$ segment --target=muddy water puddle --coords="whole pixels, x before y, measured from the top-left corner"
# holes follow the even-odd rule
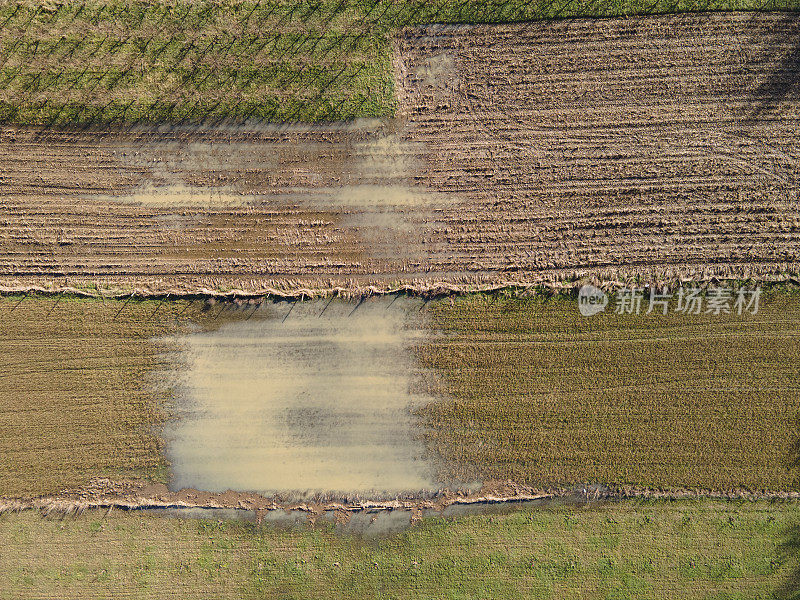
[[[219,522],[233,520],[249,522],[254,524],[284,528],[305,528],[333,526],[335,531],[371,537],[380,537],[404,531],[413,525],[416,520],[439,518],[451,519],[470,516],[480,516],[505,515],[516,512],[526,512],[567,507],[579,508],[592,506],[610,501],[595,501],[578,495],[519,501],[454,503],[443,509],[426,509],[415,515],[410,509],[367,509],[346,513],[329,509],[316,515],[302,510],[290,510],[278,509],[262,511],[243,509],[229,509],[186,507],[151,508],[139,509],[142,513],[159,517],[206,520]]]
[[[220,209],[246,206],[254,200],[251,198],[221,189],[211,187],[189,186],[182,184],[163,185],[159,186],[148,183],[128,195],[113,197],[105,197],[103,200],[128,203],[155,208],[169,209],[214,207]]]
[[[400,298],[349,303],[338,300],[271,304],[231,319],[212,331],[198,331],[178,339],[180,371],[175,419],[166,427],[167,455],[172,465],[172,489],[193,488],[213,492],[231,490],[304,497],[317,493],[362,494],[374,497],[436,489],[412,415],[412,409],[434,399],[413,391],[419,372],[409,348],[422,333],[420,301]]]

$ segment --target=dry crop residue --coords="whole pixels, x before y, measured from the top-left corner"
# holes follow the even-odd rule
[[[708,14],[461,28],[437,26],[407,33],[399,42],[398,82],[410,140],[424,140],[430,150],[427,183],[440,192],[460,195],[459,219],[446,227],[453,254],[486,272],[503,273],[506,278],[527,280],[586,270],[606,278],[635,273],[672,278],[679,276],[763,276],[797,270],[798,239],[797,150],[800,108],[798,91],[800,20],[795,14]]]
[[[657,278],[722,276],[776,278],[798,271],[800,213],[796,186],[800,18],[790,14],[725,14],[721,13],[493,26],[432,27],[404,32],[397,42],[396,75],[400,109],[397,122],[310,127],[185,129],[118,132],[42,133],[11,128],[0,130],[0,160],[4,166],[0,188],[0,285],[138,286],[152,291],[243,290],[318,288],[408,285],[534,283],[590,273],[606,280],[638,273]]]

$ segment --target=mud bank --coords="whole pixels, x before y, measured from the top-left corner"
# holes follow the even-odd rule
[[[60,495],[30,499],[0,498],[0,514],[10,511],[36,510],[44,515],[65,516],[76,515],[90,509],[159,511],[163,514],[192,517],[240,518],[260,523],[304,524],[335,517],[336,522],[344,523],[354,517],[360,522],[380,514],[408,515],[411,523],[427,516],[457,516],[465,514],[487,514],[507,512],[526,507],[549,506],[560,504],[587,505],[597,502],[610,502],[627,499],[662,500],[715,499],[738,501],[774,500],[795,502],[800,500],[800,492],[738,489],[716,490],[681,488],[659,490],[633,487],[610,487],[595,485],[537,488],[508,481],[490,481],[475,491],[440,490],[425,497],[410,495],[389,500],[375,500],[357,496],[336,498],[320,495],[303,502],[289,501],[278,496],[270,497],[252,493],[232,492],[212,493],[189,489],[172,492],[164,485],[135,481],[117,481],[98,477],[84,488]]]
[[[235,289],[222,291],[218,289],[208,288],[191,289],[179,287],[161,288],[111,288],[93,284],[82,287],[51,285],[46,286],[26,285],[0,286],[0,296],[24,295],[36,295],[49,297],[70,296],[103,300],[157,299],[166,301],[171,299],[206,300],[231,303],[241,306],[245,304],[255,305],[268,300],[285,300],[298,301],[337,298],[345,300],[402,295],[421,298],[425,300],[463,294],[508,292],[545,293],[576,293],[582,285],[588,283],[607,291],[629,289],[633,285],[640,286],[644,280],[653,285],[675,287],[687,282],[702,287],[710,285],[739,284],[744,281],[758,282],[765,287],[783,285],[800,288],[800,276],[788,273],[762,274],[755,278],[723,277],[706,273],[693,277],[665,276],[647,280],[640,275],[633,279],[621,279],[617,277],[604,280],[584,272],[574,272],[566,281],[550,281],[535,283],[522,283],[509,280],[503,283],[467,282],[460,283],[440,282],[416,282],[411,284],[380,286],[355,284],[351,287],[338,286],[311,288],[303,286],[267,287],[256,289]]]
[[[133,509],[149,516],[186,519],[223,520],[236,520],[279,527],[303,527],[332,524],[337,532],[361,535],[368,537],[378,537],[403,531],[422,519],[435,517],[450,518],[474,515],[502,515],[521,510],[539,509],[565,505],[576,506],[586,506],[593,502],[602,502],[583,496],[544,496],[533,500],[517,499],[498,501],[455,502],[442,508],[388,508],[376,507],[350,512],[339,509],[325,509],[321,511],[311,512],[299,509],[276,509],[267,511],[242,509],[186,508],[177,507]]]

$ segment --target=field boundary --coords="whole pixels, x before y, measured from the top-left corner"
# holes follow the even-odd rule
[[[440,282],[412,284],[383,287],[378,286],[314,288],[301,287],[285,289],[267,288],[257,291],[234,290],[224,291],[202,288],[196,291],[175,290],[165,292],[136,287],[131,291],[116,291],[66,286],[45,287],[32,285],[12,286],[0,286],[0,297],[24,296],[65,297],[105,300],[213,300],[221,302],[262,302],[270,300],[300,301],[321,298],[355,299],[395,295],[404,295],[429,299],[475,294],[495,294],[509,292],[527,295],[562,293],[576,293],[582,285],[589,284],[608,292],[649,285],[660,287],[693,284],[703,288],[713,285],[752,283],[771,287],[786,286],[800,289],[800,277],[793,275],[786,275],[770,278],[723,278],[717,277],[668,279],[646,282],[641,281],[601,280],[590,277],[561,282],[524,283],[511,281],[498,284],[475,285]]]
[[[421,515],[422,511],[441,511],[451,506],[488,505],[509,504],[542,500],[561,500],[579,503],[632,500],[653,501],[672,501],[696,499],[713,499],[744,502],[764,500],[800,502],[800,491],[750,490],[742,488],[727,490],[715,490],[680,488],[658,490],[631,486],[608,487],[600,485],[573,486],[558,488],[537,488],[508,481],[488,482],[477,492],[442,490],[428,494],[405,495],[390,499],[370,499],[357,496],[350,497],[318,496],[299,501],[244,492],[229,492],[213,493],[187,489],[171,492],[164,485],[130,481],[118,483],[102,478],[96,478],[87,488],[70,493],[26,499],[0,496],[0,515],[7,512],[38,511],[45,515],[76,516],[89,509],[105,509],[138,510],[172,508],[231,509],[255,511],[259,513],[279,510],[304,512],[311,516],[330,511],[337,511],[349,514],[401,510],[410,511],[415,515]]]

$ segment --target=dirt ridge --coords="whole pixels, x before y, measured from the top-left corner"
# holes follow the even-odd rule
[[[70,286],[0,285],[0,296],[31,295],[50,297],[64,296],[106,300],[152,299],[158,300],[207,299],[219,301],[263,301],[268,299],[291,300],[309,300],[319,298],[334,298],[349,299],[378,296],[401,295],[426,298],[434,298],[475,293],[497,293],[505,291],[532,293],[543,291],[554,293],[576,291],[586,283],[610,292],[631,287],[645,287],[640,277],[635,280],[613,279],[602,280],[594,276],[586,276],[575,280],[559,282],[547,281],[533,283],[513,280],[494,284],[457,284],[442,282],[407,284],[391,286],[322,287],[318,288],[298,287],[279,288],[267,287],[257,290],[236,289],[224,291],[207,288],[192,290],[174,288],[159,290],[138,287],[126,292],[95,286],[94,290]],[[747,282],[771,285],[787,284],[793,287],[800,287],[800,277],[788,273],[771,277],[743,278],[707,276],[698,278],[683,278],[677,277],[652,280],[647,285],[672,287],[688,283],[703,288],[713,285],[724,285]]]
[[[487,481],[476,491],[446,489],[424,493],[400,495],[394,498],[342,497],[336,498],[319,495],[308,499],[292,500],[276,496],[268,497],[256,493],[231,491],[216,493],[187,489],[171,492],[164,485],[130,480],[117,482],[104,478],[96,478],[83,489],[57,495],[32,498],[0,498],[0,514],[11,511],[35,510],[45,514],[77,515],[88,509],[110,509],[136,510],[158,508],[184,508],[233,509],[263,511],[299,511],[314,515],[329,511],[349,513],[404,510],[416,513],[425,510],[441,511],[453,505],[501,504],[551,499],[560,499],[582,501],[611,501],[627,499],[654,500],[686,500],[696,498],[753,501],[759,500],[800,501],[800,491],[781,490],[750,490],[743,488],[724,490],[711,490],[696,488],[653,489],[634,486],[618,486],[586,485],[539,488],[510,481]]]

